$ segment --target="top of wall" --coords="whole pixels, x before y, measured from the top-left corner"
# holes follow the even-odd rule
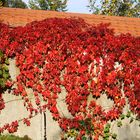
[[[35,10],[26,9],[12,8],[0,8],[0,21],[4,22],[4,23],[8,24],[12,27],[17,26],[23,26],[32,21],[39,20],[43,20],[43,19],[55,17],[60,18],[79,17],[84,19],[87,23],[94,24],[105,23],[109,23],[111,24],[110,27],[115,29],[115,33],[117,34],[124,33],[129,33],[133,35],[134,36],[140,36],[140,18],[118,17],[120,16],[110,16],[98,15],[88,14],[70,13],[59,12],[53,11]]]

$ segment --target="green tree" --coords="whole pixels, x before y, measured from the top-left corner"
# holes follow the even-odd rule
[[[0,7],[5,5],[6,1],[4,0],[0,0]]]
[[[29,7],[32,9],[37,9],[46,10],[61,11],[66,11],[67,4],[67,0],[29,0]]]
[[[3,3],[2,2],[1,0],[0,1],[0,7],[1,7]]]
[[[26,3],[21,0],[8,0],[8,7],[17,8],[24,8],[22,9],[28,8],[26,4]]]
[[[24,8],[22,9],[28,8],[26,3],[21,0],[1,0],[3,4],[1,5],[5,7],[18,8]]]
[[[136,17],[140,17],[140,0],[89,0],[89,4],[88,6],[90,10],[91,11],[95,14],[109,15],[112,16],[112,15],[119,16]]]

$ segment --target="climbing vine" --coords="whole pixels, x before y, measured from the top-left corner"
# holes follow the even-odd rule
[[[66,139],[69,137],[73,137],[77,140],[85,140],[88,138],[98,140],[101,136],[104,140],[108,140],[111,138],[116,139],[116,134],[110,132],[111,122],[116,121],[118,126],[121,127],[121,121],[126,117],[131,117],[131,114],[135,114],[137,118],[140,117],[140,41],[140,37],[134,37],[129,34],[123,34],[116,36],[111,28],[109,29],[107,24],[101,24],[97,26],[87,24],[81,19],[64,19],[52,18],[41,21],[30,23],[23,27],[17,27],[10,29],[6,24],[0,24],[0,48],[5,57],[15,59],[16,65],[20,72],[15,81],[8,81],[6,84],[12,88],[10,94],[21,96],[24,101],[24,105],[29,112],[29,116],[21,121],[29,126],[30,124],[30,119],[35,115],[39,113],[44,112],[48,109],[51,112],[53,119],[57,121],[63,132],[62,139]],[[58,96],[62,93],[62,88],[66,93],[66,98],[63,100],[66,102],[68,110],[72,116],[71,118],[67,118],[58,110],[57,103]],[[105,94],[107,98],[113,101],[113,105],[108,111],[95,101]],[[7,130],[11,133],[16,132],[19,124],[19,120],[15,120],[13,123],[1,126],[0,131],[1,133]],[[129,106],[129,113],[124,114],[123,110],[127,103]],[[35,107],[29,97],[31,93],[34,97],[36,105]],[[2,109],[4,102],[0,103],[0,109]],[[33,91],[29,93],[27,89],[31,89]],[[92,100],[88,100],[91,95]]]
[[[5,108],[5,104],[3,99],[2,94],[5,90],[9,88],[9,86],[7,84],[10,79],[10,76],[8,66],[9,65],[8,58],[4,56],[4,55],[0,49],[0,110],[4,109]]]
[[[3,53],[0,51],[0,91],[4,90],[6,88],[6,84],[7,80],[11,79],[10,78],[9,70],[8,67],[9,63],[7,58],[5,58]]]

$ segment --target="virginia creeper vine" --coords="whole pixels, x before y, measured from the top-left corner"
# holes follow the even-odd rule
[[[6,58],[12,58],[16,60],[16,66],[19,68],[20,72],[15,81],[9,82],[6,84],[10,86],[15,85],[15,88],[12,88],[10,93],[16,96],[21,96],[24,101],[24,105],[30,113],[30,115],[22,121],[30,127],[30,119],[35,115],[41,112],[45,112],[47,108],[52,113],[53,119],[57,121],[63,132],[65,133],[62,139],[66,139],[65,136],[72,136],[76,138],[76,140],[85,140],[88,138],[98,140],[100,136],[107,140],[111,137],[116,140],[116,134],[110,134],[110,123],[108,122],[124,118],[123,110],[127,102],[130,106],[130,112],[140,117],[140,41],[140,37],[134,37],[128,34],[115,35],[112,29],[109,29],[107,24],[101,24],[97,26],[87,24],[81,19],[65,19],[52,18],[41,21],[37,21],[30,23],[23,27],[17,27],[10,29],[8,25],[0,23],[0,49]],[[57,107],[57,103],[58,95],[61,94],[62,86],[66,92],[66,97],[65,101],[69,111],[73,117],[69,118],[62,116]],[[104,94],[108,97],[106,98],[113,100],[114,103],[112,108],[107,111],[101,106],[95,102],[100,96]],[[16,132],[18,128],[18,119],[10,124],[5,125],[0,128],[1,133],[7,130],[11,133]],[[32,102],[29,98],[30,93],[27,92],[27,89],[31,89],[37,106],[34,106]],[[88,98],[91,95],[94,99],[88,103]],[[0,105],[0,109],[3,110],[4,101]]]

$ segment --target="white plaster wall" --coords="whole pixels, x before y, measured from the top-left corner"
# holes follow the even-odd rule
[[[26,117],[28,117],[28,113],[26,109],[23,105],[23,101],[21,100],[20,99],[20,98],[13,95],[4,94],[4,96],[3,96],[5,101],[12,101],[10,102],[5,104],[5,109],[3,110],[2,111],[0,115],[0,124],[1,126],[5,124],[5,123],[9,123],[13,121],[22,119]],[[28,127],[24,124],[21,122],[19,123],[19,127],[17,132],[14,134],[17,135],[21,136],[28,135],[34,140],[41,140],[41,136],[42,122],[42,118],[40,114],[38,115],[33,118],[32,118],[31,122],[31,126],[29,127]]]

